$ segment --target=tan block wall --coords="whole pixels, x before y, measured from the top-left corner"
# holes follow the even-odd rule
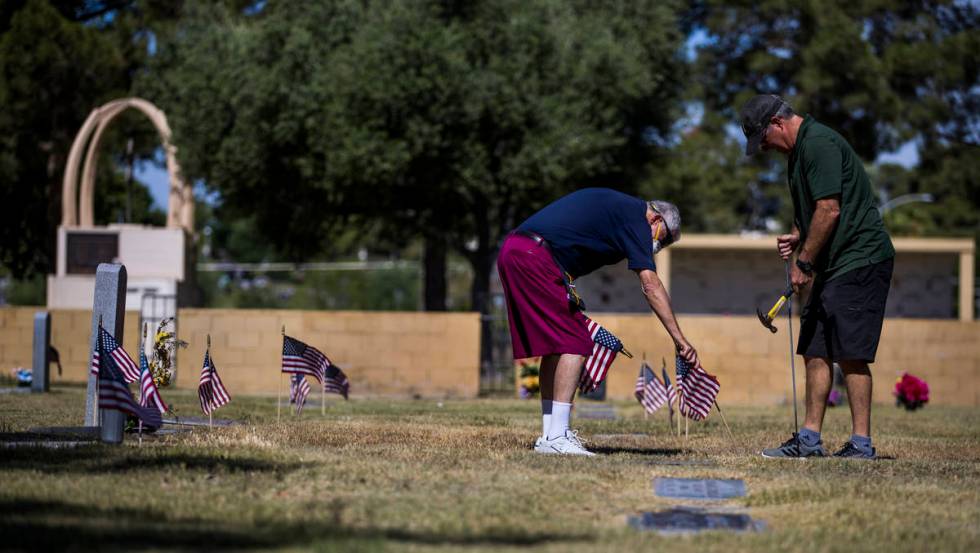
[[[90,359],[91,322],[92,310],[51,310],[51,340],[53,347],[59,351],[63,372],[59,377],[56,365],[52,364],[50,378],[51,384],[87,382]],[[35,312],[46,310],[42,307],[0,307],[0,369],[6,374],[14,367],[32,368],[33,329]],[[127,312],[124,325],[123,346],[135,356],[138,337],[137,332],[139,313],[133,311]]]
[[[892,394],[895,381],[901,373],[908,372],[926,380],[931,388],[930,402],[939,405],[980,406],[980,321],[966,322],[944,320],[886,319],[876,361],[871,370],[875,377],[874,402],[894,402]],[[763,328],[756,317],[680,316],[679,322],[685,334],[698,350],[704,367],[719,378],[722,386],[718,401],[721,405],[790,403],[791,381],[788,352],[789,348],[785,316],[775,324],[780,332],[772,334]],[[673,346],[658,320],[653,315],[611,314],[596,314],[596,320],[620,338],[635,358],[618,357],[610,371],[607,393],[610,398],[631,399],[641,360],[645,352],[648,361],[658,373],[662,357],[666,358],[669,373],[673,379]],[[803,398],[805,370],[802,357],[796,356],[798,394]],[[794,340],[798,337],[798,319],[794,326]]]
[[[476,397],[479,386],[479,317],[472,313],[361,312],[185,309],[179,312],[179,335],[191,344],[179,354],[178,387],[195,388],[208,332],[212,337],[212,353],[223,380],[233,393],[277,393],[281,347],[280,327],[285,324],[289,334],[322,350],[349,375],[354,396]],[[933,404],[980,406],[980,322],[933,320],[886,319],[873,373],[876,378],[875,401],[891,403],[894,380],[906,370],[929,382]],[[756,317],[680,316],[681,327],[700,352],[704,366],[722,381],[721,404],[778,404],[788,402],[790,383],[785,317],[777,323],[780,333],[773,335],[761,327]],[[611,398],[630,399],[643,353],[656,370],[663,356],[671,368],[672,344],[653,315],[600,314],[595,318],[622,339],[637,359],[618,358],[609,374],[608,393]],[[64,373],[62,377],[52,365],[51,383],[87,381],[91,312],[82,310],[53,310],[52,315],[52,344],[60,351]],[[31,366],[34,314],[40,307],[0,307],[0,370]],[[138,312],[127,312],[124,345],[133,355],[136,350]],[[802,358],[797,357],[798,392],[803,393],[804,371]]]
[[[352,396],[443,397],[472,398],[479,393],[479,315],[475,313],[443,313],[208,309],[181,309],[178,313],[179,335],[191,345],[179,352],[177,385],[181,388],[196,388],[208,333],[212,341],[211,353],[223,381],[231,393],[277,394],[280,380],[282,342],[281,329],[285,324],[287,334],[319,349],[344,371],[350,380]],[[283,376],[283,394],[288,383]]]

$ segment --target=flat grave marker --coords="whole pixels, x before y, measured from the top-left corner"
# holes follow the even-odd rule
[[[618,417],[615,408],[611,405],[607,404],[589,405],[591,404],[576,405],[575,414],[577,418],[597,420],[616,420]]]
[[[744,496],[746,492],[744,481],[733,479],[726,480],[714,479],[672,478],[654,478],[654,493],[660,497],[682,499],[714,500],[727,499]]]
[[[710,530],[717,530],[738,532],[759,531],[765,529],[765,522],[753,519],[749,515],[741,513],[711,512],[696,508],[676,507],[665,511],[653,512],[644,512],[628,518],[628,524],[637,530],[654,531],[664,534],[679,534],[694,533]]]

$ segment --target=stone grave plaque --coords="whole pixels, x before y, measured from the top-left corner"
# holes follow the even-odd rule
[[[711,479],[669,478],[655,478],[654,483],[654,490],[656,495],[660,497],[684,499],[714,500],[741,497],[746,493],[744,481],[733,479],[729,480]]]
[[[598,405],[583,404],[576,407],[575,412],[576,417],[584,419],[607,420],[617,420],[617,415],[615,409],[612,405],[606,404],[596,404]]]
[[[749,515],[742,513],[731,513],[709,512],[699,509],[678,507],[669,510],[657,512],[643,512],[638,515],[629,517],[628,524],[638,530],[647,530],[670,534],[683,533],[695,533],[708,530],[732,531],[736,532],[759,531],[765,528],[765,522],[752,519]]]

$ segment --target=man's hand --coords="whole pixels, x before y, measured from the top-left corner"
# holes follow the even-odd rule
[[[791,234],[786,234],[777,236],[777,250],[780,256],[784,260],[788,260],[799,244],[799,233],[797,231]]]
[[[792,263],[791,267],[790,276],[791,284],[795,293],[798,293],[809,285],[812,280],[812,277],[805,274],[799,267]]]
[[[688,363],[693,367],[700,367],[700,362],[695,348],[688,342],[684,341],[684,342],[676,344],[678,354]]]

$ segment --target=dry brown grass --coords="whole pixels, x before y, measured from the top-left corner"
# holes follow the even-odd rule
[[[754,452],[787,438],[792,420],[789,408],[726,408],[737,441],[733,445],[716,418],[692,426],[687,442],[668,435],[663,417],[645,420],[636,403],[617,404],[617,421],[580,420],[576,424],[602,456],[596,459],[537,456],[529,448],[540,425],[536,403],[511,400],[449,401],[331,401],[323,418],[316,402],[298,419],[285,414],[277,425],[274,398],[236,398],[218,416],[245,420],[250,424],[147,439],[141,449],[129,437],[124,447],[94,446],[68,450],[0,449],[0,549],[161,550],[197,549],[388,550],[496,550],[520,547],[551,551],[623,551],[669,549],[673,552],[775,550],[810,551],[980,551],[980,409],[930,408],[911,414],[886,405],[875,407],[875,434],[879,452],[895,459],[869,463],[837,460],[777,461],[762,459]],[[651,480],[654,476],[744,478],[748,497],[715,505],[743,509],[769,526],[758,534],[711,533],[671,538],[632,530],[625,525],[627,515],[677,504],[652,495]],[[0,423],[17,432],[32,426],[79,424],[84,400],[82,388],[60,388],[45,396],[0,396]],[[831,411],[824,434],[832,448],[847,438],[847,410]],[[196,396],[170,393],[180,413],[196,416]],[[694,467],[665,464],[692,460],[702,462]]]

